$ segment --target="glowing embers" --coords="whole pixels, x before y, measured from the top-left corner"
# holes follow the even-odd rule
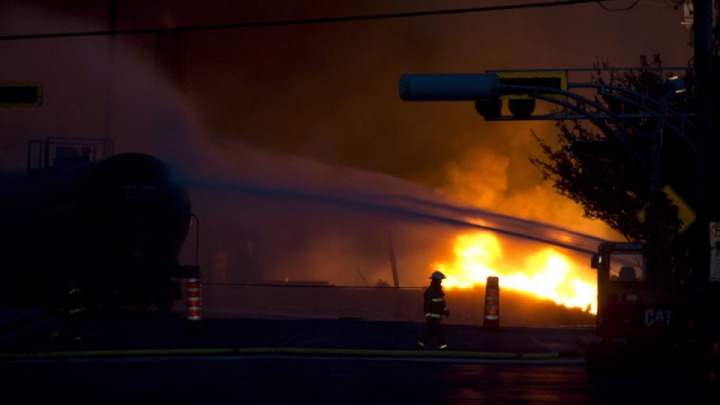
[[[558,304],[585,309],[589,307],[591,313],[596,313],[596,283],[594,272],[577,264],[568,256],[548,247],[523,245],[519,243],[503,252],[503,244],[507,241],[502,241],[494,234],[482,232],[461,235],[456,238],[453,245],[454,261],[450,263],[438,262],[432,266],[443,271],[447,277],[443,284],[446,288],[471,288],[476,285],[484,285],[488,276],[498,276],[503,288],[524,292],[552,300]]]

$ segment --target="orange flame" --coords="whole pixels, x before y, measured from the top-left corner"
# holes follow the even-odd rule
[[[590,313],[596,313],[596,281],[593,273],[578,265],[569,257],[552,248],[546,247],[531,249],[526,248],[525,253],[514,249],[512,258],[503,254],[500,241],[493,233],[477,233],[458,236],[454,242],[455,259],[453,263],[436,262],[431,265],[443,272],[447,278],[442,284],[448,288],[471,288],[476,285],[485,285],[488,276],[499,276],[501,287],[531,294],[552,300],[567,307],[590,308]],[[517,259],[524,255],[524,264],[522,269],[517,269]]]

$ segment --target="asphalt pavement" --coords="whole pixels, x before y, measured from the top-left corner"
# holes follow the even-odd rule
[[[83,339],[79,342],[52,342],[51,333],[62,325],[63,318],[56,313],[34,308],[0,309],[0,360],[10,360],[75,357],[121,356],[266,355],[361,356],[418,358],[535,360],[566,359],[583,359],[585,344],[593,338],[593,327],[517,328],[484,328],[479,325],[444,325],[450,350],[439,351],[433,341],[424,352],[414,350],[415,341],[426,326],[422,322],[373,321],[353,318],[329,319],[283,319],[204,317],[200,322],[190,322],[181,312],[171,313],[126,311],[115,314],[88,314],[83,323]]]

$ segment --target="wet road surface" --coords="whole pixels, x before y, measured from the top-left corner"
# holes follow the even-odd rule
[[[628,376],[602,379],[586,377],[581,364],[523,364],[497,360],[493,363],[476,364],[445,361],[418,361],[378,359],[292,357],[201,357],[192,358],[72,359],[15,363],[0,363],[0,400],[4,403],[92,403],[125,404],[129,403],[188,404],[228,403],[275,404],[504,404],[618,404],[627,403],[680,404],[707,403],[702,382],[697,380],[675,377]]]
[[[38,317],[2,330],[0,345],[0,404],[31,403],[103,403],[116,404],[139,403],[178,404],[232,403],[269,404],[525,404],[712,403],[704,379],[686,373],[586,377],[580,342],[592,332],[591,328],[507,328],[488,330],[473,326],[449,325],[446,329],[453,351],[429,350],[420,353],[411,349],[424,324],[408,322],[380,322],[351,319],[300,320],[280,319],[205,319],[201,330],[189,331],[183,316],[148,313],[89,317],[84,324],[84,339],[79,344],[53,344],[48,335],[62,322],[60,317]]]

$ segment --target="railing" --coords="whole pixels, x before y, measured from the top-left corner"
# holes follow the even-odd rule
[[[32,140],[28,142],[27,169],[28,173],[41,170],[56,168],[73,166],[107,158],[113,156],[114,152],[114,143],[111,139],[77,138],[51,137],[44,140]]]

